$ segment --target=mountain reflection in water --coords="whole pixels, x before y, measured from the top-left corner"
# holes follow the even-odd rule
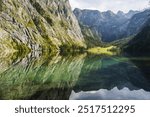
[[[32,53],[25,57],[18,57],[17,54],[12,54],[6,57],[2,56],[0,58],[0,99],[33,99],[37,100],[44,99],[48,100],[55,99],[63,100],[74,99],[150,99],[150,58],[147,57],[143,58],[138,58],[130,57],[130,58],[119,56],[90,55],[86,54],[80,54],[76,55],[64,56],[59,55],[51,56],[47,54],[43,54],[36,52],[37,53]]]
[[[101,89],[97,91],[85,91],[87,92],[82,91],[77,93],[76,94],[73,90],[70,96],[70,100],[91,100],[89,99],[98,100],[113,100],[111,99],[120,100],[126,100],[130,99],[137,100],[149,100],[150,98],[150,92],[144,91],[143,89],[135,90],[132,91],[127,88],[124,88],[120,90],[119,89],[115,87],[116,88],[114,88],[110,90],[105,89]]]

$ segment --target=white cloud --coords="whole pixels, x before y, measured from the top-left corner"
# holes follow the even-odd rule
[[[96,9],[102,11],[112,10],[113,12],[117,12],[119,10],[126,12],[128,12],[130,10],[143,10],[143,9],[148,7],[148,1],[150,0],[69,0],[71,5],[74,10],[74,8],[89,9]]]

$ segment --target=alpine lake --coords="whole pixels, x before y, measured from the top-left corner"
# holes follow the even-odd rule
[[[16,52],[12,53],[6,52],[1,52],[0,55],[0,99],[3,100],[65,100],[125,100],[139,100],[143,99],[145,100],[150,99],[150,57],[138,57],[124,56],[120,54],[110,53],[93,54],[89,52],[79,53],[81,54],[59,55],[61,54],[51,55],[39,52],[32,52],[25,56],[21,56]]]

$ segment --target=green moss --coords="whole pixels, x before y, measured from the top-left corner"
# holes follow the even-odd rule
[[[46,21],[51,25],[49,26],[54,26],[54,22],[53,21],[50,17],[46,16],[44,17]]]
[[[27,27],[29,27],[33,28],[34,26],[34,24],[32,20],[29,20],[27,24]]]
[[[69,26],[68,23],[62,20],[59,22],[61,27],[65,28],[65,30],[67,30]]]
[[[6,5],[4,5],[5,9],[5,13],[9,15],[12,20],[6,18],[6,20],[2,18],[2,22],[0,23],[2,26],[1,28],[6,30],[10,35],[10,40],[12,39],[12,42],[9,42],[6,44],[7,48],[12,48],[15,50],[19,50],[19,52],[24,51],[30,51],[30,45],[32,50],[33,48],[31,47],[40,47],[35,49],[39,50],[46,51],[54,53],[55,52],[56,54],[59,50],[59,46],[61,51],[78,51],[81,49],[79,48],[84,48],[84,42],[80,40],[74,38],[78,38],[78,35],[73,34],[69,34],[67,29],[73,30],[71,24],[73,23],[70,24],[71,20],[68,20],[67,17],[71,15],[70,14],[68,6],[64,3],[66,1],[57,1],[53,0],[50,2],[54,2],[57,4],[55,5],[50,4],[49,7],[43,2],[32,0],[26,1],[31,5],[24,4],[25,1],[21,1],[15,2],[14,0],[6,1]],[[9,4],[12,8],[11,13],[8,8]],[[24,40],[22,40],[22,35],[28,37]],[[11,36],[14,35],[13,38]]]
[[[18,43],[15,39],[4,39],[3,41],[2,39],[0,45],[4,45],[2,47],[6,49],[2,51],[6,51],[10,52],[10,53],[15,51],[19,56],[26,56],[31,50],[28,46],[22,43]]]
[[[54,24],[53,20],[54,19],[50,18],[50,14],[46,13],[48,12],[44,10],[39,3],[33,0],[30,0],[30,1],[33,6],[41,16],[43,16],[46,21],[51,25],[49,26],[53,26]]]
[[[68,44],[64,44],[59,47],[60,49],[60,54],[66,54],[77,53],[81,53],[85,51],[85,47],[75,44],[70,45]]]
[[[0,0],[0,13],[2,10],[2,0]]]
[[[30,2],[35,9],[36,7],[37,12],[41,15],[42,15],[46,12],[45,11],[41,6],[39,3],[34,0],[30,0]]]
[[[88,27],[84,26],[81,24],[80,23],[81,30],[85,40],[85,42],[89,49],[90,48],[97,47],[102,45],[101,39],[99,35],[97,34],[95,33],[97,32],[93,32],[92,29],[91,29]]]

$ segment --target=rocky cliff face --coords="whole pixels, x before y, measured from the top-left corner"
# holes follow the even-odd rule
[[[73,13],[72,13],[70,5],[68,0],[14,0],[1,0],[0,19],[0,50],[4,49],[7,50],[30,50],[42,50],[59,51],[59,49],[65,45],[66,46],[73,47],[71,46],[80,47],[85,47],[85,46],[82,34],[80,28],[76,19]]]
[[[82,33],[85,40],[85,42],[88,48],[96,47],[97,46],[101,46],[102,44],[101,37],[97,31],[95,30],[97,29],[95,29],[91,27],[90,27],[80,24],[81,30]]]

